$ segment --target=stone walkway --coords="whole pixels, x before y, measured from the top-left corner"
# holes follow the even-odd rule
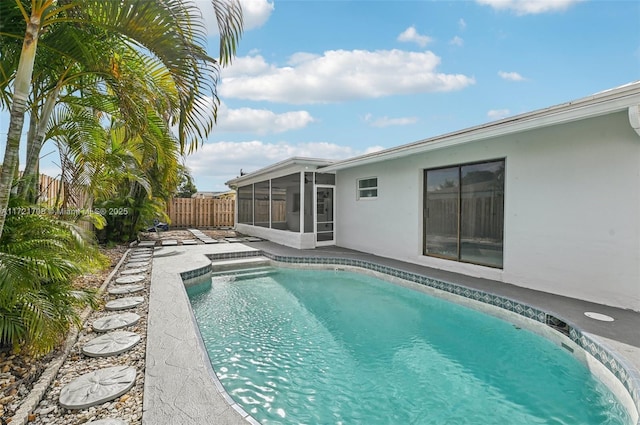
[[[152,250],[133,249],[128,252],[127,257],[109,283],[103,296],[104,308],[92,313],[80,333],[78,339],[45,395],[34,412],[31,423],[37,424],[60,425],[88,424],[97,425],[139,425],[142,420],[142,409],[144,378],[148,301],[148,293],[150,282],[150,262]],[[132,263],[139,263],[144,259],[144,268],[130,267]],[[132,297],[131,292],[137,292]]]

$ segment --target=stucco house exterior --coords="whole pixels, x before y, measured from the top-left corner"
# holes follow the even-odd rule
[[[640,311],[640,81],[577,100],[366,155],[339,161],[295,157],[227,182],[237,192],[236,225],[238,231],[304,250],[329,244],[432,267],[623,308]]]

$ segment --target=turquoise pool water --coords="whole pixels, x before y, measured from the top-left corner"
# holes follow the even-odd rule
[[[609,390],[565,350],[534,334],[487,315],[364,275],[339,271],[307,271],[283,269],[266,277],[244,280],[214,279],[210,290],[190,291],[192,306],[213,366],[218,377],[233,399],[262,424],[448,424],[499,425],[550,424],[583,425],[628,424],[631,419]]]

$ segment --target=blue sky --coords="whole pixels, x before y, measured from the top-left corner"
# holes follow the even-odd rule
[[[292,156],[305,156],[340,159],[395,146],[571,100],[640,79],[640,3],[635,1],[539,1],[492,0],[470,1],[251,1],[244,2],[248,24],[233,65],[223,71],[218,93],[223,104],[216,129],[199,151],[187,159],[199,190],[225,190],[224,182],[244,171],[252,171]]]
[[[245,30],[233,65],[223,70],[217,92],[222,102],[215,130],[197,151],[186,159],[199,191],[226,191],[224,182],[239,175],[240,169],[249,172],[293,156],[340,159],[399,145],[572,100],[640,79],[640,1],[516,0],[436,1],[312,1],[242,0],[245,13]],[[201,9],[210,32],[210,54],[217,56],[217,30],[207,0],[195,0]],[[55,176],[59,169],[43,160],[42,171]],[[6,134],[8,111],[0,114],[0,133]],[[45,145],[44,154],[54,149]]]

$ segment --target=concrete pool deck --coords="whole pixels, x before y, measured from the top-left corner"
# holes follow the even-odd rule
[[[333,258],[360,260],[461,285],[465,287],[497,295],[527,304],[566,321],[594,339],[624,361],[625,366],[636,381],[640,376],[640,313],[541,292],[489,280],[470,277],[337,247],[325,247],[312,250],[299,250],[264,241],[260,242],[224,243],[209,245],[169,246],[156,249],[152,269],[148,321],[144,393],[143,424],[154,425],[187,423],[192,424],[258,424],[225,394],[216,380],[195,324],[181,274],[208,266],[212,262],[206,255],[224,255],[259,250],[275,256]],[[613,322],[598,321],[583,315],[587,311],[599,313],[616,318]]]

